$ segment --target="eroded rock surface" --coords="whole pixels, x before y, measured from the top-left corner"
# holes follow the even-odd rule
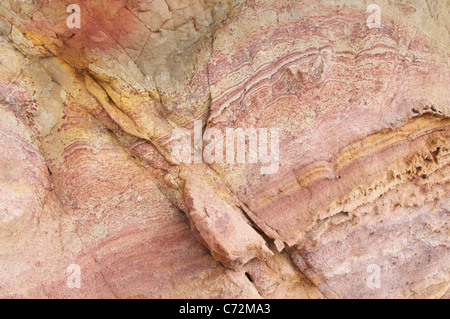
[[[369,27],[366,1],[303,1],[155,0],[77,1],[7,0],[0,3],[0,297],[88,298],[449,298],[450,277],[450,173],[450,43],[449,39],[450,3],[441,0],[377,1],[381,19],[379,27]],[[199,149],[193,132],[193,161],[181,164],[171,155],[178,142],[171,133],[178,128],[195,132],[199,122],[201,133],[214,129],[225,134],[228,128],[279,130],[279,152],[274,171],[263,170],[273,163],[247,160],[240,163],[200,161],[194,156],[209,146],[206,141]],[[67,7],[73,3],[80,7],[80,28],[69,28]],[[70,286],[72,264],[80,268],[80,288]]]

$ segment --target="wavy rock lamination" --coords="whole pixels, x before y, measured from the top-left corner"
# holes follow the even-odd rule
[[[449,27],[450,5],[444,1],[377,1],[381,11],[381,28],[368,28],[366,6],[362,1],[295,1],[155,0],[79,1],[82,27],[70,29],[66,25],[68,1],[7,1],[0,4],[0,184],[0,297],[75,298],[189,298],[449,298],[449,195],[450,104]],[[204,123],[203,129],[279,129],[279,169],[273,174],[261,174],[262,163],[177,163],[170,154],[177,142],[172,137],[172,130],[183,127],[193,132],[195,120]],[[69,288],[67,266],[77,264],[81,271],[81,288]],[[380,269],[380,286],[370,287],[371,269]]]

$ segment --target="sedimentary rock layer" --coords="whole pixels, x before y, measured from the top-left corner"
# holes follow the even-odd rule
[[[381,25],[371,28],[365,1],[228,1],[223,0],[9,1],[0,4],[0,186],[0,297],[228,298],[449,298],[450,116],[449,4],[444,1],[377,1]],[[225,147],[227,129],[254,130],[259,135],[257,159],[248,154],[243,161],[211,162],[203,158],[210,139],[197,143],[197,132],[222,132]],[[172,133],[181,127],[192,134],[192,162],[177,162],[172,153],[179,143]],[[67,8],[73,2],[80,7],[80,27],[69,28]],[[272,162],[261,162],[261,132],[271,132],[266,151]],[[80,288],[69,286],[70,264],[81,271]],[[227,158],[228,149],[216,148],[214,154]],[[375,270],[379,276],[371,286]],[[245,143],[250,153],[249,135]]]

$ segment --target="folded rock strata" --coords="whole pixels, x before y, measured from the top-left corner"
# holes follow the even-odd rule
[[[188,0],[42,1],[10,0],[0,3],[0,173],[0,297],[15,298],[449,298],[450,128],[449,2],[435,0],[375,1],[382,11],[380,28],[368,28],[365,1],[270,1]],[[193,131],[197,122],[203,123],[202,132],[213,128],[225,133],[228,128],[279,129],[279,157],[275,174],[261,174],[264,163],[180,163],[171,156],[177,142],[171,134],[177,127]],[[69,28],[67,7],[74,2],[81,8],[80,28]],[[67,267],[74,263],[82,271],[80,288],[69,288]],[[379,269],[379,286],[367,284],[374,266]]]

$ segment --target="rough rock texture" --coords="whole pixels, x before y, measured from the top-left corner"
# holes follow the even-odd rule
[[[318,1],[224,0],[4,0],[0,6],[0,297],[79,298],[449,298],[450,274],[450,40],[450,2],[437,0]],[[262,163],[178,163],[170,156],[175,144],[171,131],[181,126],[193,131],[195,119],[203,121],[203,128],[279,128],[279,167],[275,174],[261,174]],[[74,2],[81,7],[81,28],[68,28],[66,7]],[[381,28],[368,28],[366,7],[375,2],[381,9]],[[80,265],[81,288],[67,286],[69,264]],[[380,286],[374,287],[367,283],[374,265],[380,269]]]

